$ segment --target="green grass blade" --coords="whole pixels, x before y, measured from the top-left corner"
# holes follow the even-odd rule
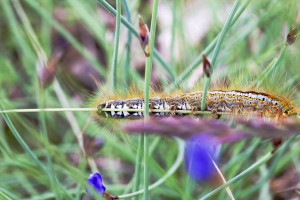
[[[144,119],[146,122],[149,118],[149,104],[150,90],[150,86],[152,67],[153,56],[155,40],[156,24],[157,20],[158,6],[158,0],[154,0],[153,3],[152,14],[150,32],[149,44],[150,56],[146,58],[145,71],[145,79],[144,100]],[[148,137],[145,133],[144,138],[144,191],[144,200],[148,200],[149,196],[148,197],[149,183],[149,158],[150,160],[149,152],[149,144]]]
[[[40,6],[39,6],[37,1],[33,0],[29,0],[25,2],[44,19],[50,24],[52,24],[55,29],[66,38],[67,41],[79,52],[93,65],[91,66],[95,66],[99,73],[105,77],[106,73],[103,66],[85,49],[82,46],[64,27],[55,20],[53,20],[51,16]]]
[[[117,73],[118,55],[119,44],[120,34],[120,26],[121,12],[122,4],[121,0],[116,0],[117,8],[116,22],[115,29],[114,46],[113,54],[112,69],[112,87],[113,89],[117,89]]]
[[[253,164],[248,168],[230,180],[225,183],[227,184],[224,184],[221,186],[217,188],[211,192],[200,198],[199,200],[203,200],[207,199],[211,197],[221,190],[229,186],[235,182],[239,180],[246,175],[250,173],[254,170],[258,169],[261,165],[265,164],[268,160],[272,158],[273,154],[271,153],[269,153],[267,154]]]
[[[12,198],[8,197],[5,193],[1,191],[1,188],[0,191],[0,199],[3,200],[12,200]]]
[[[126,55],[124,67],[124,73],[125,89],[128,87],[129,83],[129,72],[130,66],[131,52],[132,34],[130,30],[128,30],[127,34],[126,51]],[[130,11],[128,7],[127,0],[123,0],[123,5],[126,17],[129,23],[131,23],[131,15]]]
[[[154,55],[157,60],[166,71],[168,72],[172,79],[176,78],[175,77],[175,73],[174,72],[163,59],[161,55],[159,54],[157,50],[154,50]],[[121,21],[132,33],[135,37],[139,38],[139,34],[135,29],[130,22],[128,22],[122,15],[121,17]],[[103,6],[108,12],[114,16],[116,16],[116,10],[109,4],[104,0],[97,0],[97,2]]]
[[[210,68],[211,75],[212,75],[214,70],[216,67],[216,63],[217,57],[219,53],[221,45],[223,42],[227,33],[231,26],[230,26],[237,11],[241,0],[236,0],[230,13],[224,25],[216,43],[211,61],[211,70]],[[210,78],[206,78],[205,81],[202,98],[201,105],[201,110],[205,110],[206,106],[206,98],[209,86],[210,86],[211,79],[212,76],[210,76]]]
[[[28,155],[30,158],[36,165],[38,167],[47,175],[51,183],[52,178],[51,174],[42,162],[39,161],[39,160],[23,139],[15,127],[6,113],[2,113],[2,115],[7,125],[11,131],[15,138]],[[70,197],[67,193],[63,191],[63,187],[58,187],[65,195]],[[1,105],[0,105],[1,107],[3,106]],[[2,107],[1,110],[3,110]]]
[[[174,81],[165,89],[165,92],[170,92],[177,88],[183,81],[187,79],[192,72],[194,70],[201,64],[202,60],[202,55],[209,55],[212,51],[217,42],[219,37],[220,37],[221,33],[219,33],[212,41],[195,59]],[[252,0],[247,0],[247,1],[243,3],[243,4],[234,17],[234,18],[231,23],[229,28],[231,28],[236,22]]]

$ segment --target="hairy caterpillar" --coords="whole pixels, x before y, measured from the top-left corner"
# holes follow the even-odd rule
[[[221,113],[243,115],[251,115],[274,118],[280,118],[297,114],[295,107],[287,100],[281,97],[265,93],[250,91],[242,91],[234,90],[228,91],[216,90],[208,92],[206,99],[206,111],[210,112],[215,116]],[[183,94],[178,94],[168,97],[158,97],[150,98],[149,101],[150,115],[155,116],[175,115],[194,114],[200,111],[200,106],[202,98],[202,91]],[[108,117],[121,118],[138,118],[143,116],[144,102],[143,98],[133,98],[135,99],[113,100],[102,102],[98,105],[98,113],[103,114]]]

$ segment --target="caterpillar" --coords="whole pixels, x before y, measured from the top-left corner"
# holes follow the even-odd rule
[[[272,118],[281,118],[297,114],[295,107],[287,100],[281,97],[261,92],[232,90],[228,91],[216,90],[214,91],[209,91],[206,98],[206,107],[205,111],[211,112],[211,113],[216,119],[222,114],[244,115],[248,116],[251,115]],[[182,94],[177,94],[167,97],[154,97],[149,99],[150,116],[182,115],[191,114],[195,114],[200,110],[200,106],[202,99],[202,91],[201,91]],[[98,106],[98,114],[108,117],[119,118],[126,118],[133,119],[143,117],[144,102],[144,98],[131,98],[133,99],[117,100],[112,100],[101,102]]]

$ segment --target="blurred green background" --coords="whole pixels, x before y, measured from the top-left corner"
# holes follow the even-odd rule
[[[54,1],[30,0],[1,0],[0,5],[0,96],[2,109],[53,108],[73,108],[88,107],[97,94],[99,87],[109,87],[112,83],[111,73],[114,45],[115,17],[105,9],[105,4],[115,8],[115,1],[75,0]],[[106,120],[102,123],[95,123],[87,112],[77,112],[72,114],[44,112],[40,113],[10,113],[9,118],[21,137],[21,142],[4,120],[0,117],[0,192],[13,199],[90,199],[85,193],[86,182],[92,168],[100,171],[109,192],[115,195],[129,193],[132,189],[137,142],[137,136],[129,136],[121,130],[121,124],[129,121]],[[251,1],[243,0],[240,7],[245,9],[232,25],[222,44],[212,79],[212,89],[223,88],[245,90],[255,90],[268,92],[291,99],[296,106],[300,105],[299,87],[300,73],[300,41],[296,40],[294,44],[286,46],[286,36],[293,27],[300,28],[300,2],[296,0],[269,0]],[[220,32],[231,9],[234,1],[174,0],[159,0],[155,47],[157,51],[154,62],[151,80],[151,86],[154,91],[163,93],[170,92],[173,87],[186,91],[202,88],[204,80],[201,65],[201,56],[203,52],[210,60],[215,39]],[[299,140],[295,139],[269,162],[254,173],[250,174],[231,186],[233,193],[237,199],[284,199],[299,198],[296,190],[299,186],[299,156],[300,149]],[[121,24],[117,69],[117,83],[118,89],[125,92],[132,86],[143,89],[145,57],[135,33]],[[271,149],[270,142],[254,139],[222,147],[221,169],[228,180],[234,177]],[[162,185],[151,192],[151,199],[197,199],[217,187],[209,183],[194,183],[188,178],[183,166]],[[177,145],[172,139],[150,137],[152,157],[150,167],[151,183],[163,176],[173,163],[177,155]],[[122,0],[122,15],[127,18],[129,14],[133,29],[138,30],[138,15],[142,16],[143,20],[150,28],[152,8],[152,1],[133,0],[129,1]],[[212,197],[214,199],[228,198],[225,190]],[[82,136],[87,142],[83,147]],[[83,148],[89,155],[82,155]]]

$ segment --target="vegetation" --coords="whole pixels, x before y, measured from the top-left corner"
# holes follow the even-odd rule
[[[267,199],[278,198],[289,199],[299,197],[299,136],[289,136],[274,154],[270,138],[253,137],[222,145],[218,165],[226,184],[206,180],[197,182],[187,175],[183,159],[184,141],[177,138],[153,135],[141,136],[127,133],[122,127],[133,122],[128,120],[104,119],[97,121],[90,115],[97,109],[91,106],[96,98],[106,98],[106,90],[127,95],[137,90],[144,91],[147,100],[150,89],[161,94],[174,93],[179,89],[184,91],[218,89],[252,90],[270,93],[287,98],[296,106],[300,105],[299,85],[300,77],[300,42],[296,39],[300,21],[300,1],[262,0],[258,1],[246,0],[209,1],[175,0],[132,1],[78,0],[53,1],[31,0],[2,0],[0,4],[1,29],[0,60],[0,107],[2,115],[0,119],[0,199],[101,199],[88,184],[89,175],[94,172],[100,172],[109,198],[116,194],[119,198],[148,199],[183,199],[188,200],[205,198],[220,199]],[[150,58],[146,57],[139,41],[139,15],[150,29],[149,38]],[[208,79],[202,72],[202,60],[204,54],[211,63],[211,75]],[[220,120],[230,127],[234,121],[229,122],[224,115]],[[268,129],[264,127],[256,135],[266,133]],[[144,185],[149,185],[149,191],[144,189]],[[295,131],[293,127],[286,132]]]

